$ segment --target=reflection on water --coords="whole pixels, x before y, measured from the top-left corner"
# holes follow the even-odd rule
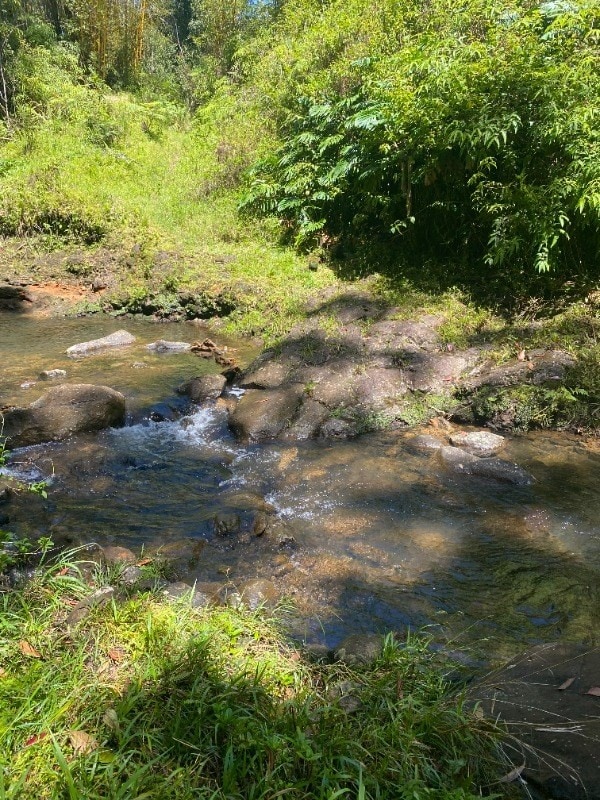
[[[348,442],[280,444],[242,447],[228,433],[225,410],[205,407],[184,418],[158,423],[144,420],[130,427],[67,443],[24,450],[16,458],[55,478],[48,504],[35,515],[18,521],[24,532],[49,532],[61,540],[110,542],[139,547],[193,536],[208,542],[193,577],[208,584],[261,576],[273,580],[296,607],[289,623],[297,635],[334,644],[348,632],[428,626],[435,638],[483,657],[507,656],[527,643],[566,637],[588,641],[598,628],[598,575],[600,571],[600,455],[571,436],[542,433],[512,440],[502,453],[535,475],[533,486],[517,487],[448,473],[435,453],[419,454],[410,447],[411,433],[388,432]],[[9,348],[8,369],[2,376],[2,392],[18,394],[18,384],[45,367],[65,366],[73,379],[108,383],[125,392],[132,406],[140,410],[168,397],[180,379],[215,367],[192,356],[143,356],[148,368],[132,369],[140,353],[117,352],[74,364],[57,357],[69,344],[116,329],[115,323],[84,321],[44,322],[45,334],[38,341],[23,336]],[[265,537],[215,534],[215,521],[239,513],[241,492],[265,498],[291,533],[281,548]],[[197,338],[194,330],[130,325],[125,326],[146,342],[156,338]]]

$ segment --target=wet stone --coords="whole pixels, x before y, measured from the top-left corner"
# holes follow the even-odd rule
[[[279,592],[273,583],[266,579],[257,579],[248,581],[240,585],[238,590],[242,603],[251,610],[255,610],[260,607],[274,608],[279,599]]]
[[[177,393],[188,396],[192,402],[200,403],[209,400],[215,400],[220,397],[226,385],[226,378],[222,375],[205,375],[193,378],[180,385],[177,389]]]
[[[240,399],[229,419],[230,428],[242,439],[258,441],[276,438],[290,423],[294,417],[301,401],[302,387],[298,386],[294,386],[283,389],[267,390],[248,390]]]
[[[461,448],[446,445],[439,450],[442,461],[455,472],[467,475],[481,477],[517,485],[529,485],[533,483],[533,477],[519,466],[513,463],[497,458],[480,458],[471,454]]]
[[[39,376],[39,380],[55,380],[64,378],[68,375],[65,369],[51,369],[42,371]]]
[[[182,577],[189,573],[194,571],[197,567],[206,544],[204,540],[188,538],[184,538],[155,547],[147,549],[149,554],[167,562],[169,569],[175,573],[178,577]]]
[[[409,445],[413,448],[421,452],[432,452],[440,449],[444,446],[444,442],[437,438],[431,435],[423,434],[424,435],[419,435],[410,440]]]
[[[108,566],[118,566],[135,564],[138,560],[138,558],[134,552],[128,548],[116,545],[102,548],[103,559]]]
[[[135,341],[135,337],[126,330],[119,330],[110,335],[93,340],[76,344],[68,348],[66,352],[69,356],[74,357],[88,355],[109,348],[122,347],[130,345]]]
[[[330,418],[322,425],[319,431],[320,438],[339,439],[351,438],[357,434],[357,427],[354,421],[341,418]]]
[[[170,341],[161,339],[147,345],[146,349],[159,353],[169,353],[186,352],[191,350],[191,344],[186,342],[178,341]]]
[[[125,418],[125,398],[121,393],[105,386],[86,384],[61,384],[50,389],[36,401],[25,407],[4,410],[4,434],[12,447],[22,447],[52,441],[59,441],[77,433],[98,431],[110,427],[122,425]]]
[[[358,633],[347,636],[334,651],[335,659],[349,665],[364,664],[368,664],[372,662],[381,655],[384,640],[382,635],[373,633]]]
[[[480,457],[487,457],[491,456],[504,446],[505,438],[499,435],[485,431],[474,431],[472,432],[459,432],[455,433],[450,436],[450,441],[453,446],[461,448],[473,455]]]

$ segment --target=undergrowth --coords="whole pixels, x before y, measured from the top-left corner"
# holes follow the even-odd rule
[[[398,643],[388,636],[381,656],[371,666],[360,668],[310,663],[262,613],[222,608],[194,611],[187,602],[170,604],[152,594],[132,594],[94,606],[77,626],[66,621],[76,602],[91,592],[72,565],[61,561],[23,589],[0,596],[0,798],[128,798],[329,798],[440,798],[456,800],[502,794],[499,779],[509,769],[500,755],[500,732],[448,688],[443,668],[422,638]]]

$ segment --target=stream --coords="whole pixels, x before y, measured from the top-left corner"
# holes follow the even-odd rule
[[[51,385],[36,378],[42,369],[66,368],[68,381],[106,384],[126,394],[129,418],[125,428],[14,452],[9,466],[15,475],[50,482],[48,500],[35,499],[27,513],[9,520],[18,536],[50,535],[56,542],[78,545],[93,542],[143,549],[191,537],[203,543],[202,555],[186,579],[209,589],[254,578],[267,578],[287,600],[285,617],[293,637],[334,647],[349,633],[425,628],[439,646],[472,664],[509,658],[529,644],[559,640],[591,641],[598,629],[600,554],[600,449],[572,435],[542,432],[511,438],[500,455],[529,471],[535,479],[531,486],[514,486],[449,472],[435,453],[421,453],[410,444],[416,431],[386,431],[352,440],[240,445],[227,429],[227,411],[221,403],[191,409],[173,389],[185,379],[221,368],[192,354],[155,354],[144,347],[159,338],[193,341],[209,334],[191,323],[167,324],[105,318],[49,320],[3,313],[0,317],[1,354],[0,397],[2,404],[28,404]],[[265,501],[284,532],[279,538],[216,534],[238,515],[247,496]],[[134,346],[75,360],[64,355],[68,346],[109,333],[123,326],[138,338]],[[257,353],[255,346],[212,332],[211,336],[234,351],[239,362],[246,365]]]

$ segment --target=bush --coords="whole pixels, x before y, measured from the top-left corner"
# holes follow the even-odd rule
[[[277,216],[302,245],[324,235],[363,242],[375,233],[400,250],[438,259],[459,258],[491,272],[505,269],[596,273],[600,246],[600,83],[599,16],[595,4],[488,4],[475,0],[466,4],[435,0],[424,13],[414,0],[384,5],[390,21],[387,38],[371,31],[371,41],[364,46],[370,57],[349,61],[350,44],[343,40],[344,24],[353,13],[369,14],[370,4],[357,1],[350,11],[341,1],[318,14],[305,35],[298,30],[301,45],[279,42],[280,61],[292,66],[292,74],[318,72],[300,87],[289,79],[277,95],[287,113],[279,124],[281,146],[254,168],[242,206],[257,213]],[[302,47],[322,26],[326,18],[340,35],[339,49],[310,56]],[[273,52],[264,61],[272,70]],[[311,87],[310,95],[297,92]],[[402,46],[392,48],[394,37]]]

